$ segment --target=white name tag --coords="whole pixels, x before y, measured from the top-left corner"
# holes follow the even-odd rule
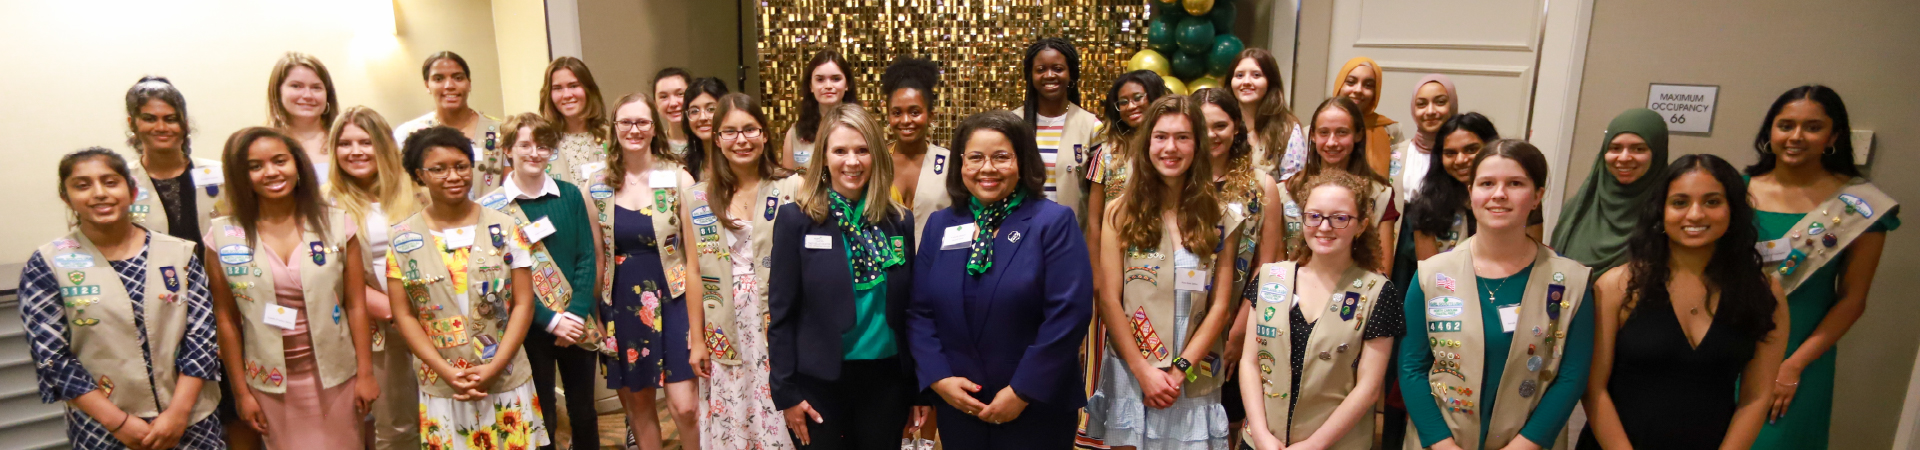
[[[330,173],[330,163],[323,161],[314,161],[312,164],[316,174],[316,179],[317,183],[323,186],[327,183]]]
[[[268,325],[284,329],[295,329],[297,320],[297,311],[293,309],[275,304],[268,304],[265,309],[264,322]]]
[[[832,237],[824,235],[806,235],[804,244],[806,249],[832,249]]]
[[[969,248],[972,240],[977,233],[977,225],[974,223],[966,223],[947,228],[942,239],[941,250],[948,250]]]
[[[468,247],[472,245],[474,241],[475,226],[464,226],[466,227],[451,228],[443,230],[443,237],[447,250],[453,250]]]
[[[1763,259],[1763,263],[1774,263],[1784,260],[1790,256],[1792,247],[1788,238],[1783,237],[1778,239],[1763,241],[1756,244],[1756,249]]]
[[[1504,333],[1513,333],[1517,326],[1519,305],[1513,305],[1503,306],[1498,309],[1498,313],[1501,321],[1502,327]]]
[[[578,180],[585,181],[593,180],[595,175],[605,170],[608,165],[604,162],[594,162],[576,166],[575,170],[577,174]]]
[[[1175,287],[1177,290],[1188,291],[1199,291],[1206,290],[1208,271],[1191,268],[1176,269]]]
[[[676,188],[678,179],[677,175],[674,171],[660,170],[650,171],[649,180],[649,186],[656,189],[665,188]]]
[[[197,166],[190,171],[193,183],[197,187],[201,187],[224,184],[224,180],[218,165]]]
[[[543,238],[554,234],[557,230],[548,217],[543,217],[538,220],[528,224],[522,227],[522,231],[526,234],[531,243],[541,241]]]

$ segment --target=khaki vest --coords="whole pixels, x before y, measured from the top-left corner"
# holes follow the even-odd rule
[[[1249,275],[1253,268],[1252,264],[1255,260],[1263,221],[1262,209],[1265,204],[1264,193],[1260,186],[1259,174],[1257,171],[1245,186],[1233,186],[1234,179],[1230,175],[1228,184],[1218,196],[1225,209],[1233,215],[1241,217],[1241,240],[1235,243],[1235,271],[1232,288],[1232,298],[1238,305],[1250,279]]]
[[[1436,253],[1446,252],[1456,248],[1462,241],[1471,236],[1471,230],[1465,213],[1456,213],[1451,226],[1445,234],[1440,236],[1434,236],[1436,247]]]
[[[726,241],[726,229],[711,210],[707,198],[709,183],[694,184],[691,197],[684,200],[690,208],[690,217],[697,234],[696,245],[703,294],[700,300],[704,312],[703,335],[712,360],[727,365],[737,365],[741,363],[738,351],[732,346],[739,329],[734,321],[735,301],[733,294],[733,258]],[[768,276],[766,272],[770,269],[773,226],[780,205],[794,202],[802,182],[800,176],[790,176],[775,180],[762,180],[754,198],[760,199],[753,208],[751,242],[754,252],[762,260],[754,264],[758,301],[765,305],[768,295]]]
[[[1589,282],[1590,269],[1573,260],[1555,255],[1546,245],[1538,246],[1510,347],[1499,390],[1500,403],[1494,406],[1491,423],[1486,425],[1487,441],[1482,446],[1479,391],[1484,376],[1484,339],[1480,297],[1473,265],[1471,237],[1457,245],[1456,251],[1437,254],[1419,263],[1417,280],[1426,296],[1424,320],[1434,361],[1429,373],[1433,397],[1443,413],[1456,442],[1466,449],[1501,448],[1508,444],[1518,433],[1554,379],[1564,348],[1565,334],[1580,305]]]
[[[644,210],[651,217],[655,240],[659,248],[660,262],[667,276],[671,296],[679,297],[684,295],[686,287],[686,255],[682,254],[679,220],[680,193],[689,187],[679,184],[679,174],[685,170],[682,165],[656,159],[648,176],[659,174],[673,175],[675,182],[674,187],[651,187],[652,201]],[[603,178],[594,183],[589,189],[589,197],[600,211],[599,220],[603,236],[601,250],[607,262],[603,276],[610,281],[617,266],[614,247],[615,189],[605,184]],[[613,283],[606,283],[606,289],[598,296],[602,304],[611,304]]]
[[[134,223],[163,234],[171,227],[162,202],[145,168],[136,164],[131,169],[130,181],[138,187],[138,193],[129,208]],[[204,227],[211,223],[213,218],[224,215],[224,183],[205,187],[193,187],[191,183],[191,173],[183,173],[180,177],[186,177],[183,182],[187,183],[196,197],[195,206],[199,224]],[[221,174],[221,164],[217,161],[191,157],[193,167],[212,167],[216,174]],[[74,228],[78,223],[77,216],[70,212],[67,216],[69,229]]]
[[[1304,251],[1304,206],[1290,191],[1285,181],[1276,183],[1283,205],[1283,220],[1285,224],[1283,235],[1286,243],[1285,257],[1290,258]],[[1395,196],[1392,187],[1375,183],[1368,183],[1374,187],[1372,198],[1373,203],[1369,218],[1369,226],[1377,226],[1388,210],[1388,206],[1393,204]],[[1378,248],[1385,249],[1383,243],[1374,243],[1383,246]]]
[[[582,177],[579,171],[585,165],[605,162],[610,141],[603,139],[594,139],[590,145],[572,145],[570,140],[563,135],[559,148],[555,148],[546,172],[557,181],[564,181],[579,186],[588,186],[605,176],[605,165],[601,165],[597,173]]]
[[[1789,293],[1793,292],[1813,273],[1836,258],[1857,238],[1876,222],[1875,217],[1890,213],[1899,207],[1897,202],[1863,178],[1855,178],[1834,197],[1825,201],[1795,224],[1786,236],[1791,248],[1787,259],[1768,265],[1781,275],[1783,288]],[[1776,240],[1758,243],[1762,254],[1766,254],[1769,244],[1778,245]]]
[[[229,217],[216,218],[209,229],[212,240],[205,243],[219,255],[218,267],[224,274],[241,317],[246,381],[250,388],[274,394],[285,393],[284,379],[292,375],[287,367],[281,329],[264,322],[266,308],[278,304],[273,274],[265,269],[268,263],[260,242],[249,243],[243,227]],[[330,231],[303,230],[297,253],[306,253],[293,261],[300,274],[309,336],[323,387],[333,387],[354,377],[357,372],[357,361],[342,300],[344,285],[344,258],[341,252],[347,239],[344,233],[349,223],[344,211],[328,207]]]
[[[96,379],[98,389],[117,407],[138,417],[153,418],[166,409],[179,376],[175,357],[186,334],[188,306],[180,302],[188,297],[186,275],[195,247],[192,242],[151,231],[146,266],[144,320],[152,364],[151,373],[137,343],[137,336],[130,295],[116,272],[86,235],[76,231],[37,249],[63,284],[60,290],[73,354]],[[208,385],[201,389],[192,410],[193,423],[210,416],[219,402],[221,390]]]
[[[1175,264],[1176,233],[1167,230],[1162,232],[1161,241],[1157,248],[1149,252],[1138,249],[1128,249],[1125,256],[1125,268],[1123,272],[1122,311],[1129,319],[1134,341],[1131,346],[1111,343],[1113,349],[1135,348],[1155,368],[1164,369],[1170,367],[1179,355],[1174,353],[1171,341],[1174,335],[1177,270]],[[1225,335],[1214,338],[1207,359],[1190,361],[1197,376],[1185,385],[1186,396],[1199,397],[1215,392],[1229,375],[1217,372],[1223,368],[1218,358],[1224,354]],[[1195,337],[1210,308],[1212,286],[1207,289],[1192,291],[1185,334],[1190,342]],[[1241,229],[1243,218],[1229,210],[1223,210],[1222,222],[1217,229],[1224,245],[1225,239]],[[1205,283],[1211,285],[1214,260],[1202,258],[1196,270],[1204,271]]]
[[[557,314],[565,312],[575,293],[564,271],[560,269],[546,248],[543,240],[530,245],[529,252],[534,261],[531,268],[534,293],[537,301],[544,307]],[[513,233],[519,234],[523,240],[528,240],[521,228],[535,222],[528,218],[516,199],[509,198],[503,186],[477,200],[481,206],[504,213],[513,219]],[[611,355],[614,349],[601,347],[606,336],[595,313],[596,309],[583,318],[583,337],[574,345],[581,348]],[[603,240],[611,236],[603,234]]]
[[[951,151],[941,146],[929,144],[925,158],[922,162],[912,205],[914,217],[914,243],[916,251],[924,234],[924,228],[927,221],[933,213],[951,206],[951,199],[947,190],[947,175],[950,170],[957,170],[960,164]]]
[[[482,208],[475,230],[475,238],[466,268],[469,287],[467,293],[472,313],[463,313],[456,299],[454,281],[440,254],[445,251],[428,234],[431,228],[421,212],[392,227],[392,255],[399,268],[406,295],[438,356],[457,368],[468,368],[488,363],[500,355],[493,354],[505,336],[513,287],[506,246],[523,242],[506,234],[514,231],[513,218],[494,210]],[[487,393],[494,394],[507,392],[528,382],[530,372],[523,346]],[[452,397],[455,392],[430,366],[416,358],[416,376],[423,392],[438,397]]]
[[[1328,303],[1329,309],[1314,323],[1305,354],[1309,357],[1302,365],[1302,378],[1299,393],[1291,393],[1291,309],[1297,299],[1297,265],[1290,260],[1263,265],[1258,277],[1259,293],[1251,317],[1257,336],[1257,360],[1268,427],[1288,444],[1298,443],[1312,436],[1354,389],[1357,382],[1357,368],[1368,320],[1374,313],[1388,278],[1356,266],[1348,269],[1339,282],[1348,289],[1334,294],[1335,300]],[[1369,412],[1342,438],[1330,448],[1360,450],[1371,449],[1374,418]],[[1290,412],[1289,401],[1298,402]]]
[[[1095,115],[1074,104],[1068,103],[1066,121],[1056,155],[1054,179],[1056,183],[1057,203],[1068,207],[1075,212],[1077,223],[1084,224],[1086,220],[1085,173],[1090,152],[1088,146],[1101,123]],[[1017,108],[1011,112],[1017,115],[1023,115],[1023,108]]]
[[[506,165],[507,157],[504,146],[498,145],[500,120],[474,110],[476,117],[475,134],[466,136],[471,140],[474,159],[474,180],[481,186],[488,188],[501,186],[506,176]],[[440,125],[436,118],[436,112],[429,112],[424,115],[402,124],[394,129],[394,138],[397,145],[404,146],[406,138],[414,132]],[[472,189],[469,196],[478,195],[486,189]]]

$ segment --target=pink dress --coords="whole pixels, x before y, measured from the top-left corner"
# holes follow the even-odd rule
[[[295,327],[282,333],[288,371],[284,394],[274,394],[252,389],[253,396],[260,405],[268,421],[268,446],[277,450],[300,449],[338,449],[361,448],[364,444],[362,415],[355,410],[354,377],[332,387],[322,387],[307,325],[308,320],[299,265],[291,264],[264,244],[258,247],[264,251],[267,269],[273,278],[277,304],[297,311]],[[348,226],[347,237],[354,236],[357,227],[349,221],[334,226]]]

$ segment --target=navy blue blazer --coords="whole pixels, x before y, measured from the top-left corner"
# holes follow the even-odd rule
[[[784,410],[803,401],[797,377],[803,375],[812,379],[830,381],[839,379],[842,363],[842,337],[855,323],[856,307],[844,233],[832,218],[817,223],[805,213],[798,202],[782,205],[773,227],[769,284],[769,310],[771,318],[768,334],[771,370],[770,383],[775,407]],[[877,225],[885,236],[902,238],[905,263],[886,270],[885,320],[894,334],[903,371],[910,374],[914,366],[907,347],[906,312],[912,293],[913,219],[910,214],[894,213]],[[807,235],[831,235],[832,249],[806,249],[804,243]]]
[[[1088,250],[1073,210],[1043,198],[1027,199],[1004,220],[995,239],[992,267],[981,276],[975,303],[966,301],[964,287],[969,247],[941,251],[941,241],[949,227],[973,222],[972,214],[962,205],[937,211],[928,219],[915,268],[914,294],[909,313],[909,328],[920,388],[925,390],[938,381],[959,375],[983,387],[973,397],[989,404],[1000,389],[1009,386],[1027,401],[1069,409],[1083,407],[1086,401],[1079,352],[1093,313],[1093,283]],[[980,320],[969,324],[967,311],[972,309]]]

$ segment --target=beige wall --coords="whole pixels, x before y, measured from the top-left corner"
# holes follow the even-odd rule
[[[583,59],[592,70],[610,109],[621,96],[635,92],[652,93],[652,77],[661,69],[672,66],[685,68],[696,77],[715,76],[725,81],[730,90],[736,90],[738,47],[741,37],[735,24],[739,6],[736,2],[677,0],[666,1],[578,0],[579,22]],[[746,42],[751,46],[753,34],[749,31]]]
[[[1784,0],[1759,0],[1744,2],[1678,2],[1655,0],[1610,0],[1595,3],[1571,163],[1566,172],[1570,195],[1590,170],[1608,121],[1621,110],[1644,106],[1649,82],[1720,85],[1714,129],[1710,135],[1673,135],[1671,154],[1713,153],[1741,167],[1756,161],[1751,142],[1771,101],[1785,90],[1808,82],[1833,86],[1847,102],[1854,128],[1876,131],[1876,154],[1865,168],[1874,182],[1901,202],[1920,202],[1920,177],[1906,176],[1920,171],[1920,157],[1909,151],[1919,142],[1920,86],[1912,76],[1920,67],[1920,2],[1845,0],[1812,3]],[[1840,343],[1839,370],[1832,429],[1832,447],[1850,449],[1889,448],[1894,436],[1920,332],[1911,322],[1920,315],[1920,304],[1901,294],[1920,291],[1920,279],[1910,276],[1920,263],[1920,241],[1911,229],[1892,232],[1864,316]]]
[[[264,124],[266,83],[272,64],[287,50],[311,53],[328,65],[342,106],[369,105],[395,123],[423,114],[431,107],[419,74],[421,59],[433,52],[450,49],[463,55],[476,72],[472,104],[485,112],[501,109],[491,12],[487,3],[462,0],[354,0],[325,4],[215,0],[183,0],[160,3],[125,0],[85,2],[6,2],[0,9],[0,42],[10,42],[6,56],[15,65],[0,73],[0,123],[7,123],[14,136],[0,151],[6,162],[0,169],[0,211],[10,219],[0,234],[0,263],[24,261],[35,246],[63,233],[54,169],[61,155],[87,146],[104,146],[134,156],[125,144],[126,117],[122,103],[125,90],[145,74],[168,76],[187,96],[197,156],[216,158],[227,135],[241,127]],[[383,12],[395,19],[380,21]]]
[[[551,59],[548,42],[548,31],[545,6],[543,0],[492,0],[493,23],[498,57],[499,83],[502,99],[502,108],[488,112],[504,119],[506,115],[522,112],[537,112],[539,105],[539,91],[544,79],[544,69]]]

